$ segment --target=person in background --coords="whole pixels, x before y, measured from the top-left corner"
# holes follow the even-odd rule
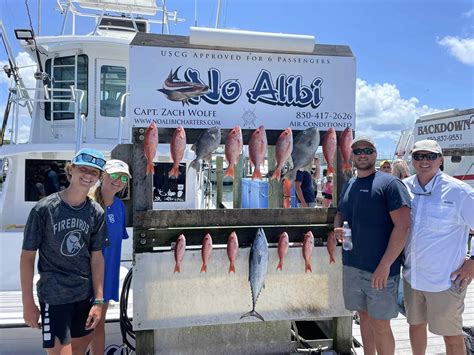
[[[46,172],[45,173],[45,185],[44,183],[46,196],[47,196],[55,192],[61,191],[60,190],[59,168],[59,167],[57,163],[56,162],[52,162],[47,168]]]
[[[401,159],[397,159],[393,162],[392,167],[392,174],[402,180],[410,176],[409,168],[407,162]]]
[[[104,288],[103,293],[104,303],[100,320],[92,335],[90,347],[93,355],[103,354],[105,346],[105,319],[110,300],[119,301],[119,280],[122,240],[129,238],[126,228],[126,216],[125,207],[122,200],[115,196],[126,188],[131,178],[128,165],[124,161],[112,159],[107,162],[104,168],[105,172],[102,176],[100,183],[90,192],[90,196],[104,208],[107,228],[107,233],[109,244],[103,251],[104,259]]]
[[[343,251],[343,292],[345,307],[349,310],[359,312],[361,332],[365,355],[386,354],[394,354],[395,343],[389,320],[398,316],[397,294],[401,264],[401,254],[407,238],[410,226],[410,197],[406,187],[400,180],[389,174],[376,171],[375,164],[377,155],[375,145],[370,137],[361,137],[354,140],[351,147],[352,151],[351,158],[358,171],[357,177],[352,177],[342,191],[334,224],[335,228],[328,238],[335,238],[341,242],[344,236],[343,221],[347,221],[352,231],[353,249]]]
[[[318,188],[318,181],[320,177],[320,162],[318,157],[315,157],[313,160],[312,177],[313,191],[314,189],[315,200],[317,200]]]
[[[466,258],[469,233],[474,227],[474,190],[467,184],[440,171],[443,160],[442,149],[435,140],[423,140],[415,143],[411,152],[413,164],[416,174],[405,179],[404,182],[413,198],[412,226],[404,253],[405,257],[403,272],[405,305],[407,313],[407,321],[410,325],[410,341],[414,355],[425,354],[427,345],[427,326],[432,333],[443,336],[447,355],[467,354],[462,335],[462,316],[467,287],[471,282],[474,276],[473,246],[471,246],[471,258]]]
[[[327,180],[323,187],[323,194],[324,198],[322,208],[326,208],[330,207],[332,203],[333,185],[333,174],[328,174],[327,176]]]
[[[298,170],[295,181],[295,189],[298,201],[298,207],[316,207],[315,193],[313,188],[312,179],[312,175],[307,171],[302,170]]]
[[[390,161],[386,160],[385,160],[381,162],[379,170],[383,172],[391,174],[392,173],[392,169]]]
[[[25,229],[20,264],[20,273],[22,293],[23,317],[27,326],[38,329],[42,329],[43,347],[47,349],[48,354],[84,354],[88,344],[87,335],[96,327],[101,317],[103,301],[103,280],[104,264],[102,250],[106,243],[106,235],[103,209],[98,204],[87,197],[89,190],[100,179],[105,163],[103,154],[97,150],[85,148],[79,151],[66,167],[70,180],[70,185],[65,190],[51,194],[37,203],[30,212]],[[37,284],[37,290],[41,311],[35,303],[33,296],[33,281],[35,257],[39,249],[38,270],[40,278]],[[41,314],[42,326],[38,323]]]

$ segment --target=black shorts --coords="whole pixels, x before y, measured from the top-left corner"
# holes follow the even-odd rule
[[[43,348],[53,348],[56,337],[62,345],[68,344],[71,342],[71,338],[79,338],[87,335],[93,330],[86,330],[85,326],[93,301],[94,300],[89,298],[85,300],[61,305],[52,305],[40,302],[42,324]]]

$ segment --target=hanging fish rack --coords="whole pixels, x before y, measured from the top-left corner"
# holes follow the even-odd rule
[[[132,128],[132,144],[118,146],[112,152],[112,157],[129,163],[133,175],[130,200],[125,202],[133,205],[132,217],[134,230],[134,267],[133,272],[134,306],[134,329],[136,333],[137,354],[177,351],[196,349],[221,352],[264,351],[258,346],[274,346],[276,351],[290,351],[290,322],[294,320],[310,320],[331,321],[328,338],[317,344],[329,344],[339,353],[349,353],[351,348],[351,314],[344,309],[342,298],[342,268],[340,247],[336,252],[336,264],[330,264],[324,242],[334,220],[336,209],[297,209],[271,208],[267,209],[153,210],[152,191],[152,175],[145,175],[146,160],[143,151],[145,128]],[[248,262],[250,246],[258,227],[263,227],[269,244],[269,267],[266,279],[267,286],[259,297],[257,307],[266,321],[241,320],[240,316],[251,308],[250,288],[248,282]],[[228,262],[225,248],[214,249],[207,273],[199,273],[200,247],[205,233],[211,233],[213,245],[226,244],[231,231],[238,233],[239,253],[234,275],[227,272]],[[305,273],[300,243],[308,230],[313,232],[315,243],[313,254],[313,273]],[[181,233],[185,234],[187,249],[180,273],[173,273],[174,257],[171,247]],[[283,271],[276,271],[278,237],[281,232],[287,232],[292,243],[284,262]],[[169,143],[174,129],[159,129],[159,143]],[[186,128],[187,144],[193,144],[202,130]],[[268,146],[274,145],[281,131],[267,131]],[[246,145],[253,130],[243,130],[243,140]],[[223,144],[228,130],[222,130]]]

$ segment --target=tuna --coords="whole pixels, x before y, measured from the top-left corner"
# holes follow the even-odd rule
[[[179,164],[183,158],[186,147],[186,134],[184,129],[181,125],[177,127],[172,136],[170,144],[171,156],[173,161],[173,165],[168,175],[169,177],[178,178],[179,174]]]
[[[200,272],[207,272],[207,265],[211,255],[213,246],[212,242],[212,238],[210,234],[208,232],[203,239],[202,244],[201,254],[202,256],[202,266]]]
[[[328,166],[327,170],[327,174],[335,173],[334,164],[334,156],[336,151],[337,145],[337,141],[336,134],[335,130],[331,126],[324,136],[322,144],[323,155],[326,162]]]
[[[235,273],[235,262],[239,246],[238,238],[234,230],[229,236],[228,238],[227,245],[227,253],[229,260],[230,263],[228,273],[233,272]]]
[[[293,137],[291,128],[286,128],[280,135],[276,143],[275,152],[276,168],[271,178],[272,179],[277,179],[277,181],[280,181],[281,171],[284,166],[290,157],[293,150]]]
[[[289,237],[287,233],[283,232],[279,237],[278,245],[277,252],[278,250],[279,262],[277,268],[277,270],[282,270],[283,264],[283,260],[288,251],[289,247]]]
[[[249,156],[251,164],[254,166],[254,171],[252,176],[252,180],[257,179],[263,179],[260,171],[260,167],[264,162],[265,157],[267,152],[267,139],[265,130],[264,126],[261,126],[253,132],[249,141]]]
[[[308,231],[305,235],[304,237],[302,249],[303,257],[305,261],[305,272],[312,272],[311,263],[311,258],[314,246],[314,237],[311,231]]]
[[[264,285],[265,277],[267,272],[268,262],[268,243],[263,228],[259,228],[251,247],[249,261],[249,279],[252,297],[252,303],[253,305],[252,310],[242,315],[240,319],[246,317],[253,316],[263,321],[264,319],[255,309],[258,298]]]
[[[186,246],[186,241],[185,237],[182,233],[178,238],[175,245],[174,249],[175,263],[174,273],[178,272],[179,273],[180,273],[180,269],[181,263],[184,257]]]
[[[158,143],[158,130],[156,125],[153,121],[147,129],[145,133],[144,144],[144,154],[147,160],[146,174],[154,174],[154,169],[153,160],[155,156]]]
[[[350,166],[349,161],[351,153],[351,146],[353,141],[353,137],[352,130],[348,127],[342,132],[339,144],[340,149],[343,160],[343,170],[346,171],[352,171],[351,164]]]
[[[319,131],[316,127],[312,127],[303,131],[302,131],[295,137],[293,145],[293,150],[291,156],[293,164],[293,168],[285,174],[285,178],[292,182],[295,180],[297,171],[300,170],[306,170],[310,171],[315,153],[319,146]]]
[[[226,171],[225,176],[233,177],[234,173],[234,166],[237,164],[242,150],[243,144],[242,132],[240,126],[236,126],[229,132],[226,138],[225,145],[225,156],[228,163],[228,167]]]
[[[196,141],[191,148],[196,154],[196,158],[190,163],[190,167],[194,168],[198,172],[200,172],[201,166],[200,161],[204,159],[210,160],[213,152],[217,149],[220,144],[221,140],[221,130],[217,127],[213,127],[202,132]]]

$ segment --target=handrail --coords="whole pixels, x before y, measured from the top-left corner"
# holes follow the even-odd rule
[[[120,114],[119,129],[118,144],[121,144],[122,139],[123,123],[125,118],[124,105],[125,107],[126,97],[130,95],[130,92],[127,92],[122,95],[120,103]]]
[[[82,126],[81,108],[83,99],[85,94],[84,90],[79,89],[75,89],[74,85],[71,85],[70,88],[74,98],[75,98],[75,113],[76,133],[76,142],[75,146],[76,152],[79,151],[82,143]]]

